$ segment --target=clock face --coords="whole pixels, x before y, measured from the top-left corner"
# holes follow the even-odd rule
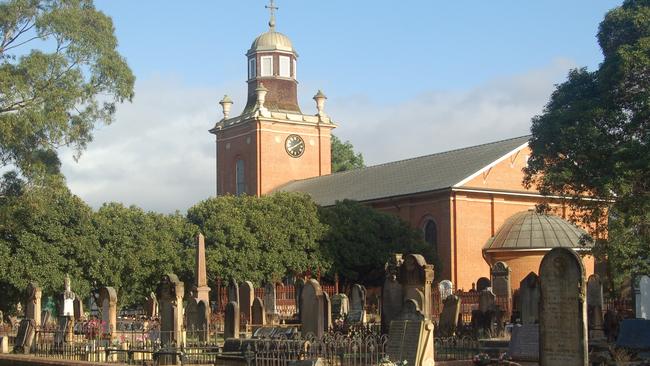
[[[292,157],[297,158],[301,156],[304,152],[305,148],[305,144],[303,139],[298,135],[293,134],[288,136],[285,142],[285,148],[287,153]]]

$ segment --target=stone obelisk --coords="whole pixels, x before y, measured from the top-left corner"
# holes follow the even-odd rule
[[[210,289],[207,284],[206,264],[205,253],[205,240],[203,235],[199,233],[196,238],[196,266],[195,273],[196,277],[195,292],[197,301],[206,300],[206,304],[210,304],[209,299],[209,295]]]

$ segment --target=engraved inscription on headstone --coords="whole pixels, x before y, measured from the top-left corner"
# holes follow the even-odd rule
[[[539,360],[539,324],[525,324],[521,326],[517,325],[512,328],[512,334],[508,350],[508,354],[516,361],[528,361],[535,362]]]
[[[521,320],[523,324],[533,324],[538,323],[539,317],[539,300],[540,296],[539,277],[534,272],[530,272],[520,283],[519,294],[519,303],[518,308],[520,312]]]

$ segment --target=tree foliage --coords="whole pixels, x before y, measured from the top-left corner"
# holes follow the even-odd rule
[[[78,156],[92,138],[92,131],[97,120],[110,124],[117,103],[133,98],[134,77],[125,60],[117,51],[117,43],[111,18],[94,8],[92,0],[11,0],[0,3],[0,166],[14,165],[27,177],[41,173],[58,171],[58,161],[56,149],[61,146],[72,146]]]
[[[348,141],[342,142],[337,136],[331,135],[331,169],[332,173],[356,169],[365,167],[363,157],[361,153],[355,153],[353,145]]]
[[[595,228],[594,233],[599,240],[594,253],[607,258],[613,273],[619,277],[637,273],[650,273],[650,129],[650,0],[626,0],[623,5],[608,12],[600,26],[597,38],[605,58],[597,70],[576,69],[570,72],[567,81],[557,86],[542,114],[533,119],[531,146],[532,153],[526,173],[525,184],[537,186],[541,193],[569,197],[569,204],[582,214],[579,219]],[[609,213],[609,227],[602,225],[603,217]],[[584,200],[584,196],[596,196],[600,200]],[[607,229],[607,241],[603,233]]]
[[[338,201],[334,206],[321,208],[319,212],[321,221],[329,226],[329,230],[321,242],[322,250],[332,264],[331,273],[337,272],[344,282],[350,283],[357,282],[372,285],[380,285],[384,277],[384,266],[392,253],[416,253],[423,254],[429,263],[437,264],[437,259],[432,248],[424,242],[421,231],[412,229],[408,224],[396,216],[378,211],[370,207],[351,200]]]
[[[189,221],[199,227],[206,237],[206,261],[210,280],[214,281],[217,274],[224,280],[250,280],[259,285],[266,280],[279,280],[287,273],[300,273],[310,270],[327,269],[329,265],[320,254],[318,244],[326,228],[319,220],[316,206],[307,195],[295,193],[279,193],[261,197],[245,196],[222,196],[205,200],[190,208],[187,215]]]

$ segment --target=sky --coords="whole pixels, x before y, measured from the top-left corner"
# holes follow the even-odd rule
[[[572,67],[596,68],[603,59],[596,38],[598,25],[607,11],[619,5],[620,1],[597,0],[497,1],[342,1],[277,0],[276,30],[289,36],[298,54],[299,103],[304,114],[316,113],[313,96],[319,88],[328,96],[326,112],[338,125],[333,134],[350,141],[371,165],[529,134],[531,118],[541,112],[556,84],[562,82]],[[223,116],[218,102],[226,93],[234,99],[232,115],[239,114],[245,105],[246,53],[255,37],[268,30],[266,0],[217,1],[95,0],[96,7],[113,19],[120,50],[136,76],[134,101],[119,106],[113,124],[96,126],[94,141],[76,162],[71,151],[60,151],[69,188],[95,208],[112,201],[164,213],[182,211],[216,193],[215,140],[208,130]]]

